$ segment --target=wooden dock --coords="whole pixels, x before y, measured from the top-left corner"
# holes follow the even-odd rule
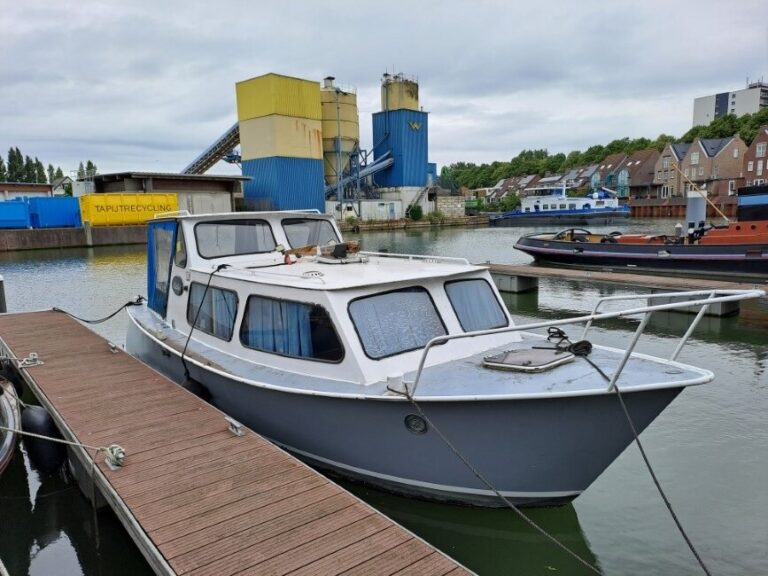
[[[466,569],[318,473],[254,433],[239,437],[230,432],[224,414],[106,341],[68,316],[53,311],[0,315],[0,352],[7,356],[24,357],[36,352],[43,364],[19,372],[55,420],[65,438],[95,447],[117,443],[126,450],[125,466],[113,472],[99,456],[96,467],[91,466],[93,450],[73,449],[83,468],[91,470],[97,487],[157,574],[223,575],[236,574],[302,574],[451,575],[470,574]]]
[[[768,281],[740,282],[731,282],[723,280],[704,279],[688,277],[676,277],[650,274],[589,270],[570,268],[547,267],[529,264],[525,265],[487,264],[492,275],[537,279],[542,278],[582,281],[645,287],[653,289],[678,290],[741,289],[768,288]]]

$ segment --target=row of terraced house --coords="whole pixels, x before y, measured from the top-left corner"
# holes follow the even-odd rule
[[[597,164],[572,169],[568,173],[543,177],[532,175],[502,179],[494,187],[469,191],[469,195],[485,198],[487,203],[497,202],[511,193],[524,195],[526,190],[548,186],[587,191],[605,188],[613,191],[632,206],[633,216],[684,216],[687,192],[695,187],[706,193],[709,199],[729,216],[735,213],[737,188],[766,183],[768,179],[768,125],[763,125],[749,147],[737,134],[731,137],[714,139],[697,139],[690,143],[670,143],[660,152],[654,149],[641,150],[631,154],[620,153],[609,155]]]

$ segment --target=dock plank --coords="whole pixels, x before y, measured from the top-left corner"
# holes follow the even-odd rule
[[[126,449],[125,467],[114,472],[99,458],[94,472],[97,485],[156,573],[201,575],[250,574],[469,574],[465,569],[312,469],[250,431],[242,438],[230,434],[223,414],[65,315],[54,311],[0,315],[0,346],[8,355],[24,357],[35,351],[44,363],[20,372],[68,438],[97,447],[116,442]],[[91,470],[89,452],[75,449],[76,456]]]
[[[767,281],[740,282],[690,277],[680,277],[660,275],[647,272],[624,272],[604,270],[598,270],[532,265],[534,264],[519,265],[490,263],[486,265],[491,273],[538,278],[543,278],[611,283],[627,286],[642,286],[652,288],[676,290],[708,290],[712,289],[735,290],[748,290],[756,288],[766,289]]]

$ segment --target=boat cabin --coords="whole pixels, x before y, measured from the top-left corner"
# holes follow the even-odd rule
[[[345,243],[332,217],[312,212],[258,212],[221,215],[174,215],[149,222],[148,259],[148,307],[158,326],[217,351],[229,360],[236,359],[289,372],[368,385],[397,376],[415,368],[426,344],[432,339],[443,335],[508,327],[512,322],[487,270],[463,259],[360,252],[353,242]],[[515,332],[447,342],[433,348],[428,363],[460,358],[521,338]],[[149,321],[143,328],[153,331]]]

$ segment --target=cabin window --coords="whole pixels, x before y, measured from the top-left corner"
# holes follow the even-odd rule
[[[568,206],[568,208],[572,210],[576,209],[576,204],[574,203],[569,203]]]
[[[487,281],[482,279],[446,281],[445,289],[454,311],[462,328],[466,332],[499,328],[508,326],[509,321],[493,291]]]
[[[559,204],[559,209],[563,210],[566,209],[566,204],[562,203],[563,204]]]
[[[236,292],[192,282],[190,288],[187,309],[187,321],[196,329],[226,341],[230,341],[232,337],[238,305]]]
[[[175,253],[174,258],[174,262],[177,266],[181,268],[185,268],[187,264],[187,252],[186,248],[184,235],[183,230],[181,226],[179,226],[177,232]]]
[[[341,362],[344,356],[344,350],[328,313],[323,307],[314,304],[275,299],[252,295],[248,299],[240,331],[240,338],[243,345],[249,348],[290,357],[305,358],[330,362]]]
[[[349,313],[367,356],[374,359],[378,359],[421,348],[433,338],[447,333],[444,325],[427,290],[420,287],[407,288],[360,298],[352,301],[349,306]]]
[[[195,235],[200,256],[207,259],[231,256],[264,253],[274,251],[276,244],[270,225],[266,221],[258,220],[243,219],[237,220],[200,222],[195,227]]]
[[[173,252],[177,230],[177,225],[175,221],[150,222],[148,238],[148,274],[147,278],[148,284],[148,306],[164,318],[166,314],[172,261],[174,257]]]
[[[291,249],[311,245],[325,245],[332,241],[339,242],[340,240],[337,235],[332,224],[328,220],[320,219],[300,218],[282,219],[282,225]]]

